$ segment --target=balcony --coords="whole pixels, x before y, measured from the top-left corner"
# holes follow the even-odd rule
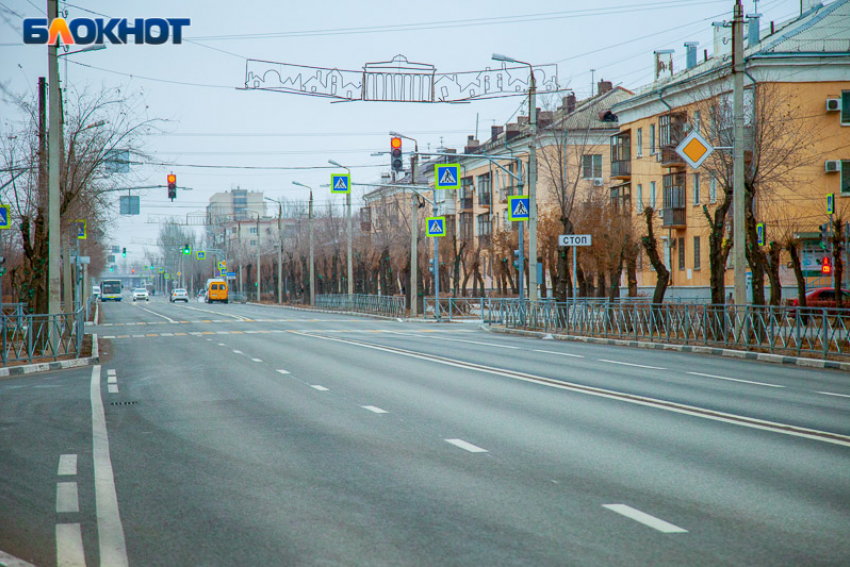
[[[683,172],[667,174],[663,178],[663,193],[662,226],[666,228],[684,228],[686,225],[686,194],[687,175]]]
[[[474,207],[474,200],[471,196],[466,198],[459,199],[459,204],[460,210],[472,210]]]
[[[687,112],[676,112],[660,116],[659,122],[659,150],[658,158],[663,167],[684,167],[685,163],[675,150],[675,149],[684,138],[686,134],[685,127],[688,123]]]
[[[683,167],[686,165],[683,159],[675,150],[679,143],[670,146],[666,145],[662,146],[657,154],[660,162],[663,167]]]
[[[631,176],[631,138],[630,131],[627,130],[610,137],[611,151],[611,179],[629,180]]]

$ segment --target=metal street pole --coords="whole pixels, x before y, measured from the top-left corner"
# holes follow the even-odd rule
[[[282,207],[281,203],[278,203],[279,207],[278,224],[279,235],[278,250],[278,303],[283,303],[283,280],[282,257],[283,240],[282,229]]]
[[[733,223],[734,277],[734,298],[736,305],[743,305],[747,303],[745,270],[746,266],[745,199],[744,124],[743,83],[744,79],[743,10],[741,0],[736,0],[733,22],[733,106],[734,128],[733,159],[733,202],[734,206]]]
[[[522,302],[524,298],[524,234],[524,222],[520,221],[518,229],[518,286],[519,298]]]
[[[261,240],[260,225],[260,215],[261,214],[257,213],[257,259],[256,274],[257,296],[257,302],[259,303],[261,300],[261,265],[260,244]]]
[[[58,42],[48,46],[48,105],[49,109],[48,158],[48,314],[60,314],[60,248],[61,244],[60,199],[60,156],[62,136],[62,128],[60,108],[60,90],[58,64]],[[58,15],[58,0],[48,0],[48,20],[53,21]],[[50,326],[50,342],[55,345],[56,338]]]
[[[438,246],[439,238],[433,236],[434,244],[434,271],[435,293],[435,318],[440,320],[440,272],[439,253]],[[436,185],[433,191],[433,216],[438,216],[437,194]]]
[[[418,198],[414,191],[411,204],[411,234],[410,287],[410,317],[418,317],[418,206]],[[410,185],[416,185],[417,181],[416,174],[419,153],[417,140],[411,137],[393,131],[389,133],[390,135],[410,140],[414,142],[414,152],[411,158],[411,174]],[[434,209],[436,217],[437,209],[435,204]]]
[[[347,287],[350,303],[354,294],[353,261],[353,227],[351,203],[351,186],[349,186],[349,190],[346,196],[347,233],[347,277],[348,283]],[[330,164],[346,169],[349,175],[349,185],[351,182],[351,173],[350,168],[344,166],[333,160],[329,160]]]
[[[238,242],[239,264],[239,289],[240,295],[243,299],[245,297],[243,284],[243,254],[241,234],[241,220],[237,220]]]
[[[310,280],[309,284],[310,290],[310,305],[315,306],[315,282],[314,259],[314,243],[313,220],[313,194],[312,187],[295,181],[291,182],[295,185],[309,189],[308,225],[309,233],[309,276]]]

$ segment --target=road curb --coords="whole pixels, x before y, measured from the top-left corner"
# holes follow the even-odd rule
[[[850,372],[850,363],[765,353],[761,353],[703,346],[685,345],[639,341],[560,334],[514,329],[481,325],[480,328],[489,332],[541,338],[545,336],[558,340],[579,342],[655,350],[663,350],[711,355],[802,367],[831,369]]]
[[[99,348],[97,340],[97,334],[92,334],[92,356],[88,357],[46,363],[42,363],[0,368],[0,378],[4,378],[57,370],[90,366],[99,363]]]

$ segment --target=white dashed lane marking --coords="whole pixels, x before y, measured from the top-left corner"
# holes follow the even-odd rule
[[[281,374],[289,374],[291,373],[286,370],[282,369],[277,369],[276,371]]]
[[[818,391],[817,393],[830,396],[841,397],[846,398],[850,398],[850,395],[834,393],[825,391]]]
[[[602,506],[607,509],[664,533],[686,533],[689,531],[624,504],[606,504]]]
[[[759,382],[740,379],[709,374],[694,372],[687,372],[689,375],[712,378],[722,380],[749,384],[769,387],[778,388],[784,388],[785,386],[773,384]]]
[[[61,476],[72,475],[77,475],[77,454],[64,454],[60,456],[57,474]]]
[[[310,385],[310,387],[319,391],[326,392],[324,391],[329,391],[329,389],[323,386],[319,385]]]
[[[364,409],[373,413],[378,414],[384,414],[388,413],[387,411],[375,406],[369,405],[363,405],[365,406],[360,406]]]
[[[76,482],[59,482],[57,486],[56,513],[75,513],[79,512],[78,486]]]
[[[450,439],[445,439],[445,441],[453,445],[469,452],[476,453],[488,452],[487,450],[467,442],[461,439],[455,438]]]
[[[598,359],[599,362],[603,362],[618,365],[648,369],[661,370],[666,370],[666,368],[645,365],[623,362],[604,359]]]

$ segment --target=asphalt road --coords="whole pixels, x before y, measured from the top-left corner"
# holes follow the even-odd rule
[[[847,565],[850,543],[850,375],[692,354],[549,341],[488,333],[472,324],[411,323],[247,305],[170,304],[156,297],[149,303],[102,304],[101,325],[90,329],[101,337],[102,366],[0,380],[0,566],[14,557],[38,566],[67,565],[282,565],[495,565]]]

